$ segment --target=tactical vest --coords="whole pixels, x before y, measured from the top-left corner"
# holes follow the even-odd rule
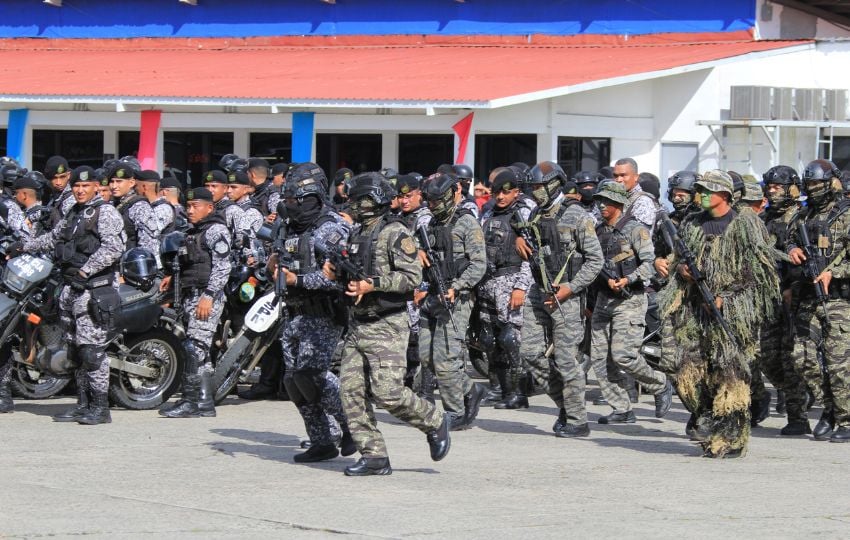
[[[625,216],[612,228],[603,225],[597,228],[597,235],[601,245],[606,264],[612,269],[617,278],[627,277],[637,270],[641,262],[632,248],[630,240],[622,230],[629,221],[636,221],[635,216]]]
[[[124,226],[124,230],[126,237],[126,245],[125,249],[129,250],[138,246],[138,233],[135,224],[130,220],[129,212],[132,206],[142,201],[149,205],[147,199],[137,194],[134,194],[128,197],[125,196],[116,206],[122,218]]]
[[[256,187],[254,192],[250,196],[251,201],[260,212],[264,218],[269,215],[268,202],[271,192],[269,188],[271,184],[268,180],[261,185]]]
[[[534,212],[540,216],[536,223],[540,236],[541,244],[540,248],[547,271],[553,279],[557,279],[560,274],[566,275],[567,280],[572,280],[580,269],[583,263],[583,256],[574,249],[569,253],[569,244],[562,241],[558,227],[561,219],[570,206],[580,204],[577,200],[565,199],[555,216],[545,217],[541,215],[539,209]]]
[[[219,224],[226,225],[220,215],[214,213],[193,227],[187,236],[186,241],[187,253],[183,259],[181,271],[181,287],[185,289],[200,288],[205,288],[211,275],[212,269],[212,251],[206,240],[206,232],[212,225]]]
[[[25,219],[29,220],[32,226],[33,235],[36,236],[44,231],[50,217],[50,213],[48,209],[40,204],[36,204],[28,209],[24,210]]]
[[[54,257],[61,269],[64,276],[71,276],[76,275],[86,263],[91,255],[99,249],[101,244],[97,231],[100,208],[104,203],[101,199],[88,206],[74,206],[66,217],[64,225],[60,231],[54,245]],[[108,273],[111,269],[104,269],[98,276]]]
[[[484,225],[484,235],[487,260],[487,277],[494,277],[519,272],[523,261],[517,253],[515,245],[517,236],[511,223],[517,211],[515,204],[510,210],[494,214]]]
[[[12,201],[4,195],[0,199],[0,219],[4,225],[4,229],[0,234],[5,237],[13,234],[13,231],[12,231],[8,221],[9,207],[6,205],[9,203],[14,204],[18,204]]]
[[[290,271],[296,274],[302,275],[318,271],[321,267],[315,256],[313,248],[310,241],[316,230],[329,221],[334,221],[334,217],[326,210],[317,220],[302,233],[298,234],[291,230],[284,242],[284,250],[283,265]],[[336,291],[314,290],[309,290],[301,288],[292,288],[287,291],[287,306],[296,314],[302,314],[316,316],[334,316],[333,306],[328,300],[338,299],[339,295]]]
[[[349,251],[351,260],[354,264],[362,269],[367,276],[376,276],[375,271],[377,251],[377,240],[380,233],[385,227],[392,223],[399,223],[404,224],[404,220],[398,216],[387,213],[382,218],[380,223],[375,226],[370,234],[359,234],[351,238],[349,245]],[[411,294],[377,291],[365,296],[362,301],[352,308],[355,318],[366,319],[407,310],[407,303],[411,298]]]
[[[454,245],[452,232],[459,219],[464,215],[475,216],[467,208],[457,207],[451,219],[446,224],[438,224],[436,219],[432,220],[428,232],[430,242],[437,260],[431,262],[438,266],[443,277],[448,282],[444,284],[448,289],[454,280],[461,276],[471,263],[467,255],[458,258],[454,257]]]

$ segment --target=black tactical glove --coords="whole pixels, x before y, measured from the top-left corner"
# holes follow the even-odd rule
[[[84,276],[79,273],[77,273],[70,277],[69,282],[70,287],[75,291],[80,293],[85,291],[87,286],[88,278]]]
[[[23,243],[19,241],[14,241],[16,242],[11,243],[6,250],[6,254],[9,259],[15,258],[23,253],[24,249]]]

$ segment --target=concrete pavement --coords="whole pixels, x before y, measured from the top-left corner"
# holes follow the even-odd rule
[[[655,420],[651,396],[643,396],[637,408],[638,424],[600,427],[595,420],[610,409],[588,404],[592,433],[588,439],[563,440],[550,433],[556,410],[547,396],[536,396],[529,410],[509,411],[482,409],[476,428],[454,434],[451,454],[439,464],[430,461],[425,436],[379,410],[378,417],[389,447],[394,473],[390,477],[347,478],[341,470],[355,458],[340,458],[311,466],[292,463],[305,429],[293,405],[287,402],[247,402],[231,397],[218,410],[218,418],[178,420],[160,418],[155,411],[139,412],[113,409],[113,424],[93,427],[52,423],[50,415],[71,405],[71,398],[18,402],[15,414],[0,416],[0,538],[73,538],[321,538],[343,534],[353,537],[514,538],[590,537],[661,538],[847,538],[850,534],[850,444],[819,443],[807,438],[779,438],[778,431],[785,421],[775,414],[753,432],[748,457],[736,460],[708,460],[683,434],[687,414],[677,399],[668,418]],[[814,409],[812,425],[821,411]]]

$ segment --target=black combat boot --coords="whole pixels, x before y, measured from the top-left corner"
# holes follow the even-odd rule
[[[832,434],[829,439],[831,443],[832,442],[841,443],[850,441],[850,426],[840,426],[832,432]]]
[[[553,432],[557,433],[559,431],[566,425],[567,421],[565,408],[559,408],[559,414],[552,428]]]
[[[434,404],[435,402],[435,398],[434,393],[437,383],[435,374],[424,366],[420,366],[420,382],[418,396]]]
[[[490,387],[481,403],[481,406],[488,407],[493,406],[503,399],[503,388],[502,383],[506,377],[506,370],[501,368],[495,368],[489,373],[490,377]]]
[[[14,408],[14,404],[12,398],[10,384],[8,381],[4,383],[0,383],[0,413],[9,413],[13,412]]]
[[[835,426],[834,414],[831,409],[824,409],[824,410],[812,433],[815,440],[821,441],[830,440]]]
[[[561,438],[571,438],[588,436],[590,433],[589,427],[587,423],[581,424],[571,424],[565,423],[561,429],[555,432],[555,436]]]
[[[92,398],[90,406],[84,415],[77,419],[77,423],[85,425],[95,425],[107,423],[111,423],[111,416],[109,408],[108,395],[106,392],[99,392],[92,390],[91,393]]]
[[[159,414],[165,417],[172,418],[195,418],[200,417],[200,411],[198,407],[199,394],[200,390],[200,376],[196,375],[191,375],[184,381],[182,398],[170,407],[164,407],[160,409]]]
[[[206,372],[201,375],[200,389],[199,393],[198,406],[200,416],[205,417],[215,417],[216,415],[214,399],[214,391],[212,383],[212,373]]]
[[[634,423],[636,422],[634,411],[630,410],[626,412],[617,412],[615,411],[606,416],[602,416],[598,419],[598,423],[603,424],[611,424]]]
[[[478,415],[482,401],[485,399],[487,392],[486,388],[480,383],[474,383],[471,389],[464,397],[465,413],[464,411],[463,419],[465,428],[471,427]]]
[[[389,475],[392,474],[392,469],[388,458],[371,458],[361,457],[356,463],[345,468],[344,473],[347,476]]]
[[[755,427],[769,417],[770,411],[771,396],[770,392],[765,389],[759,400],[753,400],[750,407],[751,413],[751,427]]]
[[[433,461],[440,461],[448,454],[451,446],[450,430],[451,414],[444,414],[443,422],[438,428],[427,434],[426,438],[429,445],[430,454]]]
[[[633,376],[621,370],[621,378],[620,383],[626,391],[631,403],[635,404],[639,402],[639,394],[638,385]]]
[[[282,368],[282,360],[273,355],[270,347],[264,355],[260,362],[260,377],[258,382],[254,384],[247,390],[237,392],[238,398],[249,400],[260,400],[275,399],[278,397]]]
[[[324,445],[312,445],[303,453],[295,455],[293,459],[297,463],[309,463],[329,460],[335,458],[339,455],[339,451],[334,444],[328,444]]]
[[[673,387],[670,381],[666,379],[664,389],[654,396],[655,404],[655,416],[658,418],[663,418],[669,411],[672,405]]]
[[[341,425],[342,435],[339,445],[340,451],[341,456],[349,456],[353,454],[357,451],[356,445],[348,427],[346,424]]]
[[[780,435],[785,436],[797,436],[811,434],[812,432],[808,419],[804,421],[794,421],[789,423],[780,430]]]
[[[57,414],[52,417],[55,422],[69,422],[76,421],[86,415],[89,411],[89,394],[87,390],[78,390],[78,395],[77,406],[73,408]]]
[[[529,407],[529,403],[527,397],[521,384],[521,379],[518,374],[513,374],[503,383],[504,393],[504,399],[494,406],[495,409],[508,409],[510,410]]]

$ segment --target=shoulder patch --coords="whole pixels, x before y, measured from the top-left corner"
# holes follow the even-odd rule
[[[644,227],[640,227],[639,232],[641,240],[646,241],[650,239],[649,231],[645,228]]]
[[[404,235],[399,238],[398,245],[401,249],[406,255],[411,256],[415,255],[417,250],[416,245],[412,238],[408,235]]]
[[[595,234],[596,228],[594,223],[592,219],[588,219],[585,221],[585,225],[586,233],[591,234]]]
[[[216,240],[212,247],[213,251],[219,255],[223,255],[227,254],[230,250],[230,246],[224,236],[219,236]]]

